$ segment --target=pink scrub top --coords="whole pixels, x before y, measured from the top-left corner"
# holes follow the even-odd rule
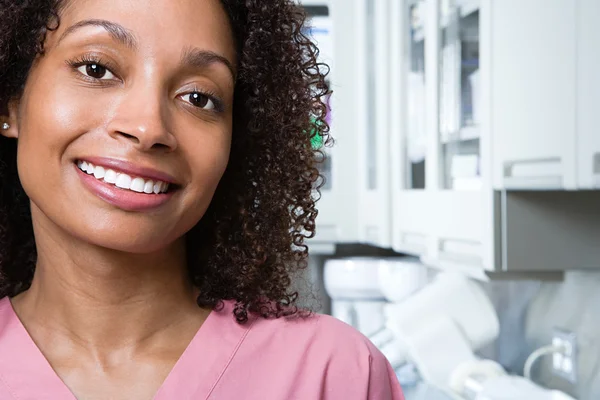
[[[211,312],[156,394],[153,400],[197,400],[201,399],[224,400],[403,400],[401,389],[393,370],[383,355],[368,339],[346,324],[326,315],[294,320],[252,318],[246,325],[238,325],[231,313],[234,302],[226,302],[223,310]],[[2,298],[0,302],[0,400],[77,400],[53,370],[33,341],[16,315],[8,298]]]

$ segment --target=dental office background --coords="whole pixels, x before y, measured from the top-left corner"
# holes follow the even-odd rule
[[[328,158],[319,166],[326,179],[318,204],[317,235],[310,240],[310,268],[297,281],[298,288],[316,293],[321,312],[329,313],[357,327],[385,352],[411,399],[600,399],[600,86],[600,0],[300,0],[312,19],[306,33],[318,43],[320,59],[331,67],[328,82],[334,94],[329,98],[331,131],[336,145],[322,148]]]

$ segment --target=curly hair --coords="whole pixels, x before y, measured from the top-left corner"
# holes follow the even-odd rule
[[[255,313],[267,319],[302,314],[297,305],[298,293],[291,290],[291,278],[295,272],[307,266],[308,248],[304,241],[315,234],[316,203],[323,178],[317,169],[325,154],[313,146],[314,138],[327,145],[331,143],[324,99],[330,93],[325,80],[329,68],[317,61],[318,49],[304,33],[306,16],[303,9],[289,0],[220,0],[229,17],[238,53],[238,75],[234,95],[232,142],[230,160],[209,207],[199,223],[186,234],[189,280],[201,291],[196,303],[202,307],[219,308],[224,300],[235,300],[234,316],[239,323],[247,322],[249,313]],[[29,200],[19,181],[16,159],[16,141],[0,137],[0,297],[16,295],[29,287],[33,278],[37,258]],[[34,59],[43,55],[45,35],[59,26],[61,0],[0,0],[0,100],[0,113],[6,113],[9,101],[20,96]]]

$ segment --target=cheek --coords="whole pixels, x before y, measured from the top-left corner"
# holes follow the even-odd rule
[[[202,149],[202,153],[204,160],[202,162],[202,157],[198,157],[198,161],[203,164],[199,166],[199,170],[203,171],[204,178],[210,179],[214,184],[215,187],[220,180],[227,166],[230,153],[230,141],[229,137],[223,137],[223,138],[212,143],[212,146],[208,146]]]
[[[76,87],[57,81],[50,72],[39,69],[33,71],[25,87],[19,110],[18,168],[23,187],[33,200],[39,187],[57,186],[61,183],[61,167],[65,166],[63,157],[68,146],[79,136],[98,124],[102,119],[104,106],[98,106],[101,96],[92,99]]]
[[[203,203],[210,200],[227,166],[230,153],[231,137],[230,132],[225,131],[210,137],[206,137],[200,140],[194,140],[189,143],[192,146],[181,146],[188,148],[187,157],[190,161],[189,164],[191,171],[193,186],[201,195],[199,200]]]
[[[36,142],[36,147],[43,146],[49,150],[63,149],[79,135],[98,125],[102,120],[104,107],[102,103],[102,95],[93,97],[75,86],[47,79],[38,79],[34,77],[27,84],[20,111],[19,134],[19,140],[25,145],[29,146],[31,142]]]

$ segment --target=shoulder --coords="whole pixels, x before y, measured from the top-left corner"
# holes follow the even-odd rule
[[[278,368],[287,368],[297,376],[310,377],[309,380],[331,395],[322,398],[369,399],[401,400],[402,396],[400,386],[391,365],[379,350],[374,346],[370,340],[354,328],[328,315],[315,314],[309,317],[303,318],[266,320],[256,319],[248,333],[245,348],[260,356],[253,358],[268,359],[277,359]]]
[[[399,383],[389,363],[374,345],[362,334],[350,326],[330,316],[315,314],[305,317],[265,319],[253,314],[245,324],[238,324],[232,314],[233,304],[227,301],[224,308],[210,316],[203,334],[204,344],[197,348],[199,359],[207,359],[207,342],[215,359],[223,361],[223,369],[213,372],[218,375],[213,394],[213,398],[234,398],[234,394],[244,393],[245,398],[304,400],[309,399],[332,400],[403,400]],[[198,376],[205,381],[206,376]],[[217,364],[211,363],[217,369]]]
[[[280,351],[294,359],[294,353],[314,366],[325,366],[329,372],[340,370],[347,374],[361,376],[368,375],[373,368],[386,370],[389,364],[381,352],[374,346],[370,340],[357,330],[349,325],[328,315],[314,314],[308,317],[299,317],[291,319],[282,318],[271,320],[255,320],[252,328],[248,334],[248,340],[252,341],[256,340],[260,341],[259,347],[266,351],[276,353]]]
[[[294,340],[301,341],[310,341],[324,346],[331,345],[338,347],[343,344],[358,346],[366,351],[376,349],[365,336],[353,327],[342,321],[331,316],[314,312],[309,314],[306,310],[303,316],[300,312],[290,317],[264,318],[256,314],[250,313],[248,322],[244,324],[249,336],[264,336],[281,340],[290,341]],[[213,316],[218,317],[223,324],[237,324],[232,314],[236,303],[231,300],[224,300],[222,309],[213,312]]]
[[[373,345],[369,339],[353,327],[329,315],[315,314],[314,316],[315,322],[311,325],[307,324],[304,329],[298,329],[299,333],[310,334],[315,345],[323,351],[329,352],[339,357],[343,356],[346,357],[350,356],[354,357],[370,359],[381,355],[378,349]]]

